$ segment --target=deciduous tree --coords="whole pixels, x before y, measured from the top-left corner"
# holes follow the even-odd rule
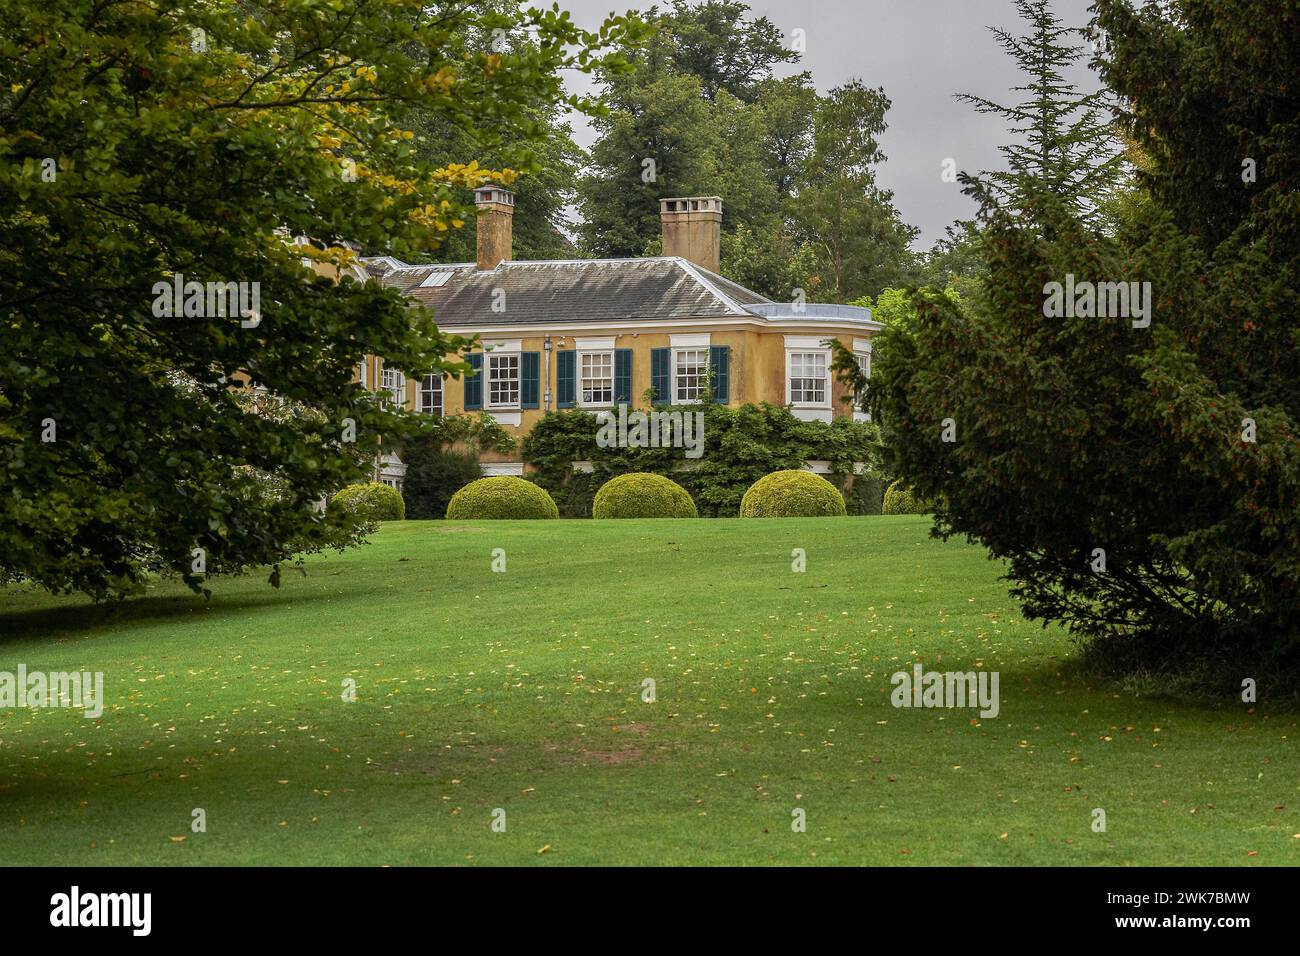
[[[612,68],[606,54],[636,27],[620,20],[587,34],[558,12],[483,11],[449,0],[224,2],[0,1],[0,501],[0,575],[101,597],[137,590],[148,568],[174,569],[197,590],[212,570],[237,571],[338,540],[329,518],[312,511],[318,499],[367,473],[354,449],[401,437],[411,428],[402,413],[381,409],[353,379],[360,357],[373,352],[411,377],[460,368],[446,357],[458,344],[394,293],[352,278],[353,244],[410,256],[435,247],[469,217],[468,187],[513,172],[480,168],[477,154],[432,163],[404,120],[416,106],[461,131],[491,127],[483,147],[525,168],[536,126],[528,112],[540,103],[592,106],[562,93],[561,71]],[[479,50],[469,37],[529,25],[536,41],[500,52]],[[252,382],[302,414],[268,416],[240,401],[239,384]],[[240,307],[223,308],[204,292],[210,282],[250,293]],[[178,309],[166,307],[173,282],[186,294]]]

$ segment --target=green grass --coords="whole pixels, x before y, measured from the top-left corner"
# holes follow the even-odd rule
[[[0,591],[0,669],[104,671],[108,706],[98,722],[68,710],[0,710],[0,861],[9,864],[1105,864],[1300,864],[1300,796],[1294,711],[1127,697],[1069,676],[1070,641],[1022,619],[981,549],[929,540],[923,516],[788,520],[577,521],[389,524],[362,550],[315,558],[274,592],[261,576],[217,581],[209,603],[169,583],[117,610],[16,588]],[[920,659],[928,669],[1000,671],[1001,716],[980,720],[972,710],[893,709],[888,676]],[[791,573],[791,548],[807,550],[807,573]],[[191,809],[206,810],[207,833],[190,833]],[[807,810],[807,833],[791,832],[793,808]],[[491,572],[492,549],[506,549],[507,573]],[[1091,832],[1093,808],[1106,810],[1107,833]],[[493,808],[506,809],[507,832],[491,831]],[[359,700],[341,701],[343,679],[355,678]],[[657,702],[640,700],[645,677],[657,681]]]

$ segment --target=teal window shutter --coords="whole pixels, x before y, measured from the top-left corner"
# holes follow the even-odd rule
[[[573,351],[557,351],[556,355],[557,363],[557,407],[562,408],[573,408],[576,404],[576,363],[577,353]]]
[[[633,404],[632,389],[632,375],[633,353],[632,349],[616,349],[614,359],[614,404]]]
[[[520,358],[520,403],[522,409],[536,409],[540,407],[539,397],[540,387],[540,352],[522,352]]]
[[[729,402],[729,364],[730,346],[710,346],[710,363],[711,385],[715,403],[725,404]]]
[[[464,378],[465,410],[481,410],[483,406],[482,394],[483,368],[483,353],[471,353],[465,358],[473,371]]]
[[[670,405],[672,401],[671,378],[670,374],[671,356],[671,348],[653,348],[651,352],[651,385],[655,393],[654,405]]]

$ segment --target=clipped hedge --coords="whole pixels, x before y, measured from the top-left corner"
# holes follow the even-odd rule
[[[933,510],[932,505],[918,497],[900,480],[896,480],[888,488],[885,493],[882,508],[882,514],[891,515],[927,514]]]
[[[482,520],[549,519],[558,518],[558,509],[552,497],[538,485],[516,476],[495,476],[477,479],[455,492],[448,504],[446,514],[447,520]]]
[[[824,478],[811,472],[799,470],[785,470],[770,474],[756,481],[744,494],[740,508],[740,517],[800,517],[845,516],[846,510],[843,497],[833,484]]]
[[[378,482],[360,484],[349,485],[338,492],[330,501],[330,508],[345,510],[371,521],[405,520],[405,504],[401,495],[396,489]]]
[[[597,492],[593,502],[592,517],[598,519],[647,518],[697,518],[698,511],[689,493],[679,484],[663,476],[651,473],[633,473],[616,477],[605,483]]]
[[[522,459],[533,468],[529,478],[550,492],[566,517],[590,517],[595,492],[610,478],[629,473],[655,473],[667,476],[688,490],[701,517],[735,517],[748,487],[768,473],[783,469],[799,469],[809,460],[828,460],[835,481],[843,481],[854,474],[856,463],[865,463],[872,474],[880,472],[881,449],[878,424],[839,418],[832,423],[799,421],[788,408],[762,403],[732,407],[716,404],[654,408],[658,411],[704,415],[704,444],[702,457],[688,460],[684,448],[611,445],[598,441],[602,425],[595,414],[581,409],[548,412],[522,442]],[[580,460],[591,464],[591,472],[576,472],[572,466]]]

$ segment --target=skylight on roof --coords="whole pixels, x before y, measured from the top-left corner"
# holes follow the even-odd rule
[[[452,273],[448,272],[431,272],[418,286],[424,288],[440,287],[446,284],[452,278]]]

